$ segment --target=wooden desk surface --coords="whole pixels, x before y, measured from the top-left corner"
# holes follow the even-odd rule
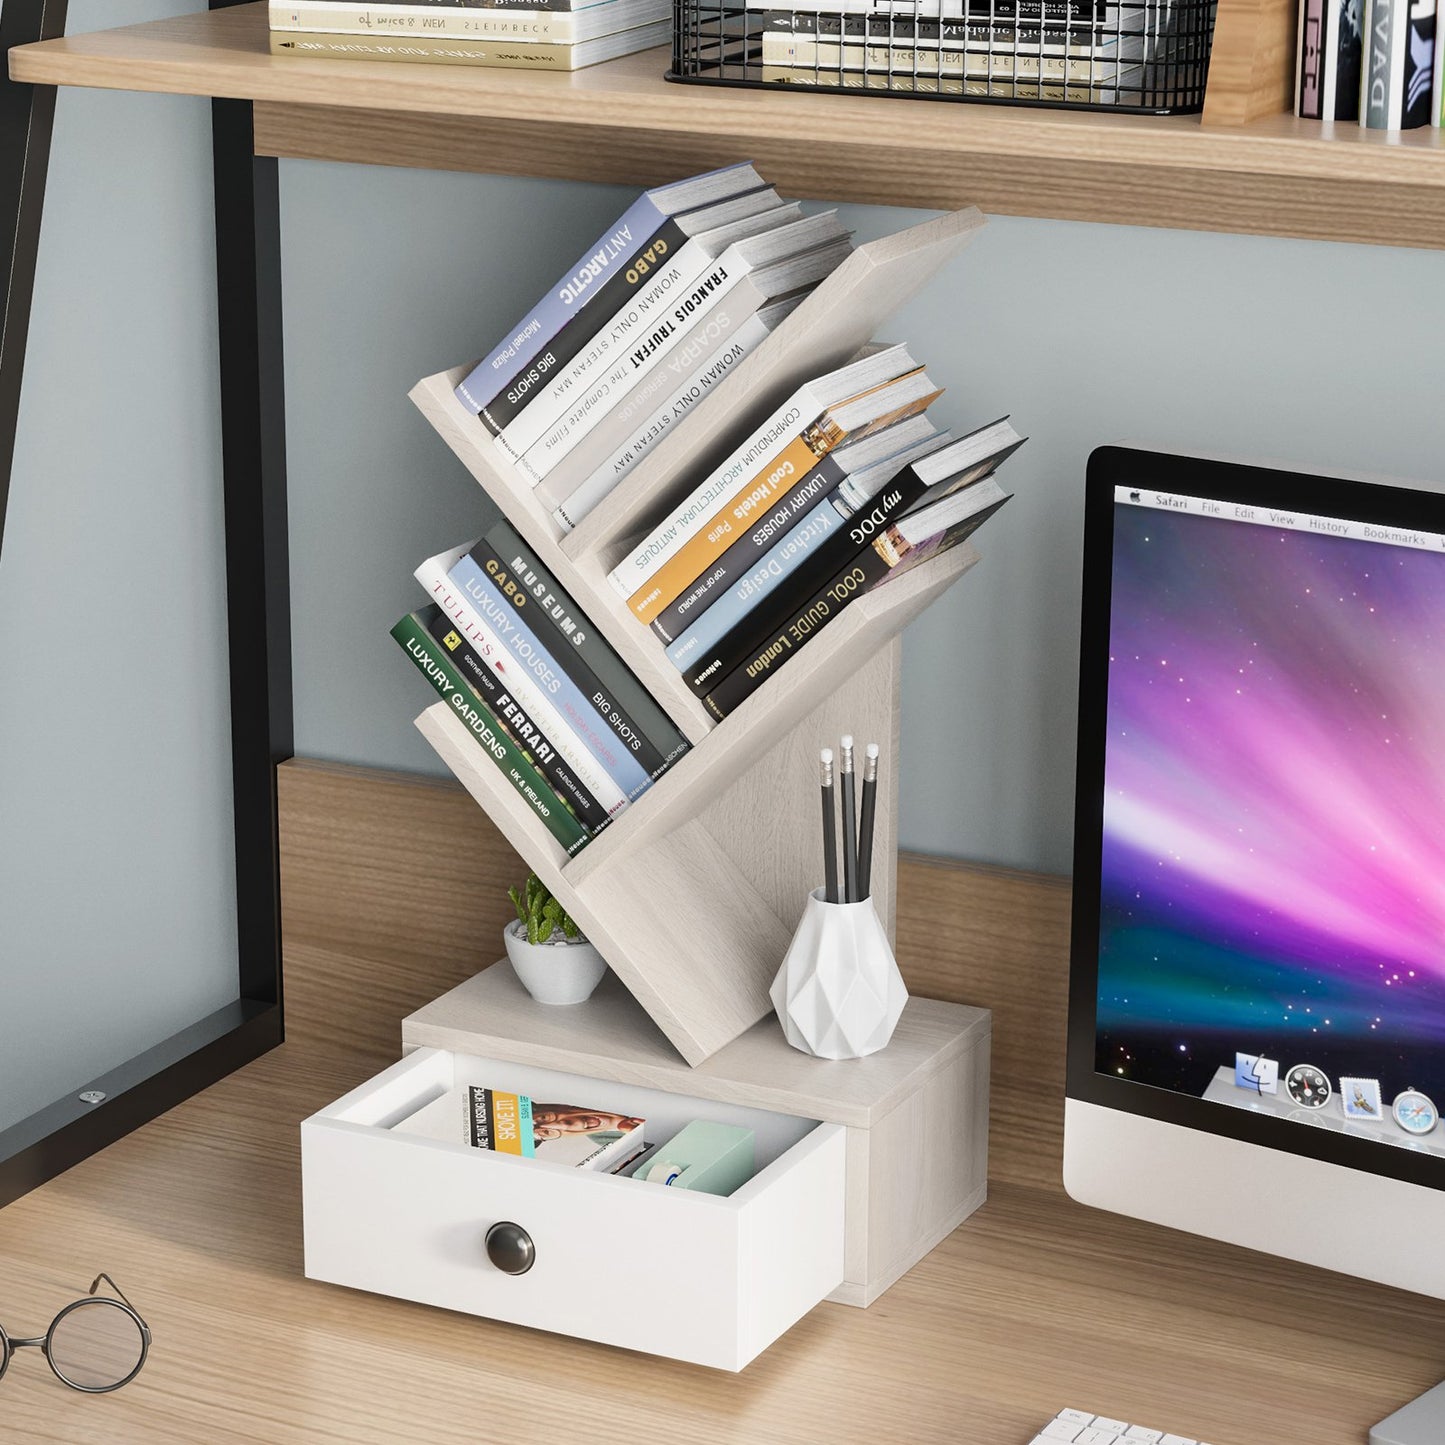
[[[289,1041],[278,1050],[0,1213],[0,1319],[12,1333],[35,1333],[102,1268],[111,1271],[151,1325],[155,1344],[143,1375],[116,1396],[88,1398],[63,1389],[33,1352],[21,1353],[0,1385],[0,1433],[5,1440],[95,1445],[418,1442],[638,1441],[641,1404],[665,1400],[678,1437],[702,1442],[1020,1445],[1061,1405],[1078,1405],[1226,1445],[1362,1445],[1369,1425],[1445,1375],[1445,1305],[1075,1206],[1056,1184],[1065,889],[1051,880],[907,860],[901,890],[935,931],[927,946],[909,930],[898,950],[915,988],[996,1006],[995,1180],[989,1203],[868,1311],[824,1304],[737,1377],[308,1282],[301,1275],[298,1120],[393,1059],[398,1018],[469,971],[463,943],[428,950],[431,964],[382,965],[387,939],[340,954],[309,939],[342,875],[366,883],[356,896],[409,886],[376,865],[388,826],[456,820],[475,898],[516,863],[453,789],[294,766],[282,771],[287,843]],[[416,917],[455,890],[436,847],[417,854]],[[370,827],[348,829],[333,790],[354,778]],[[336,843],[324,858],[314,842],[323,829]]]

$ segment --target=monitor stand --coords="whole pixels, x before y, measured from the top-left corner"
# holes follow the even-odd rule
[[[1436,1445],[1445,1440],[1445,1383],[1441,1383],[1375,1426],[1369,1436],[1370,1445]]]

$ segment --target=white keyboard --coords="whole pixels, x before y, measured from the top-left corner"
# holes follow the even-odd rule
[[[1120,1420],[1074,1409],[1064,1409],[1036,1435],[1030,1445],[1100,1445],[1208,1445],[1190,1437],[1128,1424]]]

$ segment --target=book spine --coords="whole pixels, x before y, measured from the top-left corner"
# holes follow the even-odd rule
[[[744,442],[742,446],[700,484],[649,537],[609,574],[609,582],[622,597],[629,600],[719,507],[722,502],[771,465],[771,460],[799,434],[805,414],[816,416],[819,412],[814,395],[806,385]]]
[[[669,661],[682,672],[688,670],[693,659],[707,655],[709,649],[737,627],[791,576],[811,571],[811,562],[829,538],[845,530],[845,519],[830,497],[817,505],[783,536],[747,574],[720,596],[665,649]]]
[[[964,77],[1001,80],[1056,80],[1091,81],[1102,84],[1118,81],[1122,67],[1116,56],[1016,54],[1006,50],[969,50],[901,47],[896,44],[839,43],[801,39],[791,35],[764,34],[762,49],[763,64],[811,68],[826,72],[842,69],[861,71],[914,71],[918,77]]]
[[[483,422],[494,435],[502,434],[533,400],[547,380],[559,378],[599,331],[626,311],[637,291],[658,274],[658,268],[684,248],[688,238],[677,219],[669,218],[642,242],[624,264],[615,271],[536,356],[524,373],[490,400],[480,413]]]
[[[841,570],[851,557],[925,496],[928,490],[911,467],[904,470],[876,496],[870,509],[849,519],[815,550],[807,567],[795,572],[774,589],[763,605],[749,612],[711,647],[691,657],[682,673],[686,683],[702,699],[719,681],[743,662],[769,634],[778,631],[790,616],[814,594],[818,577],[829,577]]]
[[[650,780],[655,780],[666,767],[664,758],[627,714],[615,704],[576,649],[546,625],[541,604],[533,598],[485,538],[453,569],[452,578],[470,589],[467,574],[484,576],[499,596],[516,607],[518,620],[528,627],[544,655],[552,658],[558,671],[567,676],[605,728],[615,734],[616,745],[635,760]],[[585,626],[574,629],[573,636],[586,635],[591,625],[583,619]]]
[[[668,766],[689,749],[690,743],[607,642],[590,628],[581,610],[510,525],[503,519],[487,532],[486,541],[509,567],[513,577],[538,602],[542,619],[554,631],[559,649],[569,648],[579,653],[608,696],[631,718]]]
[[[449,553],[422,563],[415,575],[430,599],[437,604],[535,723],[544,729],[548,738],[585,787],[611,816],[626,807],[630,800],[605,767],[592,755],[530,672],[513,664],[513,654],[505,648],[493,628],[478,615],[469,598],[446,574],[463,553]]]
[[[524,9],[561,11],[588,7],[576,6],[570,0],[404,0],[408,7],[421,11],[439,11]],[[323,10],[329,14],[364,13],[368,7],[356,4],[354,0],[302,0],[302,6]],[[298,6],[285,4],[283,0],[269,0],[270,13],[273,17],[279,12],[288,16],[297,12]],[[589,0],[594,4],[600,0]]]
[[[1409,0],[1367,0],[1366,18],[1367,28],[1364,38],[1365,55],[1360,106],[1360,123],[1368,129],[1398,129],[1403,77],[1403,55],[1397,71],[1395,56],[1397,45],[1403,45],[1405,24],[1401,11]]]
[[[386,4],[363,7],[307,3],[288,5],[272,0],[268,16],[271,31],[294,31],[415,38],[426,37],[527,41],[535,43],[576,43],[578,27],[573,11],[558,12],[541,7],[504,11],[462,6],[446,8],[408,3]]]
[[[693,584],[650,622],[651,629],[666,644],[675,640],[694,616],[701,614],[716,596],[745,572],[809,510],[839,485],[846,475],[835,455],[824,456],[783,498],[777,500],[764,515],[757,511],[745,520],[751,523],[722,555]]]
[[[1432,123],[1431,104],[1437,18],[1437,0],[1409,0],[1407,31],[1404,47],[1403,93],[1400,124],[1402,128],[1418,128]]]
[[[720,506],[711,518],[629,601],[640,620],[650,623],[664,608],[684,593],[745,531],[759,509],[767,507],[813,469],[819,460],[848,441],[861,439],[922,412],[942,393],[936,391],[906,402],[847,432],[828,415],[819,419],[783,452],[765,476],[750,482]],[[848,498],[854,509],[867,498]]]
[[[560,665],[523,616],[524,593],[509,601],[469,554],[458,559],[449,573],[452,582],[463,591],[477,615],[487,624],[520,669],[531,672],[531,679],[630,801],[645,791],[652,778],[622,740],[614,733],[568,671]]]
[[[775,457],[763,475],[747,478],[741,490],[720,501],[716,510],[629,599],[629,607],[642,622],[649,623],[667,606],[674,601],[736,540],[742,527],[738,516],[766,506],[808,474],[831,448],[826,440],[813,441],[818,432],[811,427],[798,434]]]
[[[696,378],[705,378],[719,356],[731,348],[741,348],[724,370],[761,341],[768,331],[756,314],[766,299],[757,294],[753,277],[744,277],[716,308],[695,325],[664,360],[611,409],[591,434],[540,479],[536,490],[539,503],[556,510],[600,474],[609,491],[653,443],[638,444],[661,419],[663,428],[670,424],[674,399],[685,395]],[[531,470],[531,452],[520,463],[524,470]]]
[[[666,218],[646,193],[625,212],[618,222],[591,246],[493,352],[476,365],[456,389],[459,401],[478,416],[485,405],[521,374],[621,260],[634,254],[638,238],[656,233]]]
[[[575,854],[590,840],[587,830],[566,808],[536,770],[465,685],[448,660],[441,657],[417,616],[412,614],[398,622],[391,633],[497,767],[513,785],[568,854]]]
[[[310,31],[276,31],[269,32],[270,53],[318,58],[335,58],[412,63],[431,63],[572,72],[579,67],[574,45],[520,43],[508,40],[352,36]],[[459,388],[458,397],[469,406],[470,391],[464,396]]]
[[[1445,16],[1441,15],[1437,3],[1436,29],[1433,68],[1431,114],[1430,124],[1438,128],[1445,124]]]
[[[691,326],[717,304],[748,268],[735,252],[711,260],[698,240],[690,240],[674,259],[611,325],[600,331],[579,357],[496,439],[506,453],[517,459],[561,422],[584,434],[602,418],[610,399],[622,396],[656,365]]]
[[[433,640],[445,650],[457,672],[481,702],[592,836],[611,821],[605,809],[579,782],[544,732],[536,726],[489,668],[459,634],[441,609],[432,604],[418,615]]]
[[[1321,119],[1323,114],[1322,80],[1323,76],[1324,33],[1326,0],[1301,0],[1299,19],[1295,114],[1304,119]]]
[[[1000,501],[978,514],[904,551],[887,544],[886,533],[862,549],[775,631],[771,633],[702,700],[711,713],[721,721],[853,601],[882,584],[965,540],[1004,503]]]

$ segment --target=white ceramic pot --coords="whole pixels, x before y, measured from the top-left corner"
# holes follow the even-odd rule
[[[556,943],[532,944],[527,941],[524,925],[518,920],[508,925],[503,932],[507,955],[518,978],[534,999],[541,1003],[553,1005],[570,1005],[586,1002],[600,982],[606,970],[606,963],[592,944],[584,940]]]
[[[803,1052],[827,1059],[859,1058],[878,1051],[887,1045],[909,996],[884,929],[869,898],[853,904],[828,904],[820,888],[809,895],[801,922],[769,993],[789,1043]]]

